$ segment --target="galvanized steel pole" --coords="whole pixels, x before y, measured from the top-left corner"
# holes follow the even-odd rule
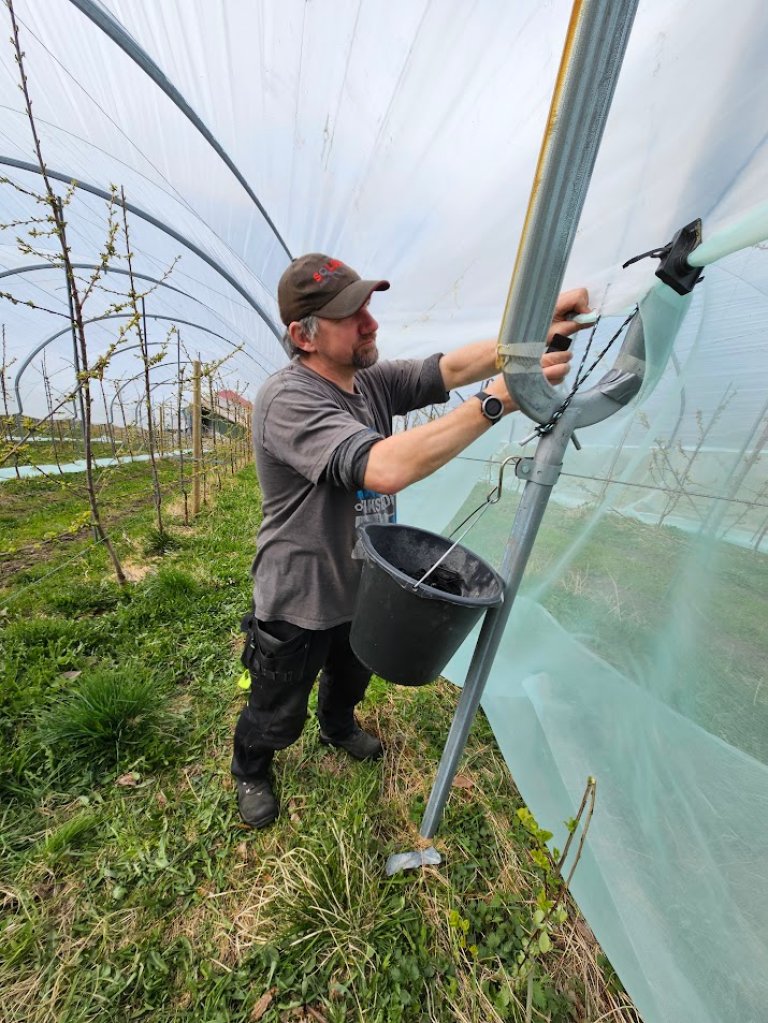
[[[500,341],[545,340],[569,258],[639,0],[575,0],[525,221],[502,323]]]
[[[571,20],[500,333],[500,346],[517,341],[544,341],[559,292],[636,11],[638,0],[575,0]],[[432,838],[437,831],[472,721],[476,712],[566,448],[576,424],[577,414],[569,409],[550,433],[540,438],[534,458],[526,461],[527,482],[507,544],[501,571],[505,581],[505,598],[500,608],[487,612],[420,829],[422,838]]]
[[[560,471],[563,455],[574,429],[574,413],[567,412],[550,433],[541,438],[534,458],[526,461],[528,478],[517,512],[500,571],[505,583],[503,604],[487,612],[481,630],[420,828],[422,838],[433,838],[440,822],[469,732],[477,710],[512,608],[532,547],[552,490]]]

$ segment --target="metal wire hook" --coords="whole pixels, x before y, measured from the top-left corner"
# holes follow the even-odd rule
[[[521,461],[521,456],[514,455],[510,455],[500,463],[498,481],[496,485],[486,498],[486,504],[494,504],[498,502],[502,496],[504,468],[513,461],[516,464]]]
[[[512,462],[517,463],[521,461],[521,456],[510,455],[499,464],[499,474],[497,483],[487,495],[483,502],[470,512],[449,534],[449,539],[453,535],[475,516],[477,516],[429,569],[424,574],[420,579],[413,584],[413,590],[417,590],[424,581],[448,556],[477,522],[490,505],[498,503],[502,495],[504,468]]]

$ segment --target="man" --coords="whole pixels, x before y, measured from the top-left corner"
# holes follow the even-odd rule
[[[364,280],[343,262],[314,252],[292,262],[277,287],[280,314],[295,354],[290,364],[271,376],[259,392],[254,412],[254,446],[263,500],[263,517],[253,569],[255,605],[242,624],[247,636],[243,660],[251,675],[251,696],[236,725],[232,765],[241,816],[248,825],[260,829],[275,820],[279,810],[268,776],[274,752],[295,742],[304,727],[310,690],[320,669],[318,712],[321,743],[341,748],[359,760],[379,759],[383,751],[379,739],[360,729],[353,712],[363,697],[371,675],[350,650],[349,635],[361,565],[356,548],[356,526],[362,522],[393,520],[396,492],[438,469],[516,408],[500,375],[483,392],[430,423],[392,435],[392,416],[447,400],[451,389],[486,379],[496,372],[496,341],[477,342],[425,360],[378,361],[377,324],[370,309],[371,294],[390,288],[385,280]],[[579,289],[559,296],[552,331],[568,335],[580,328],[569,316],[589,310],[586,291]],[[562,381],[568,370],[569,352],[553,352],[542,357],[543,371],[553,385]]]

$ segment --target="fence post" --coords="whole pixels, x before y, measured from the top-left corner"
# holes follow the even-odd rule
[[[193,517],[199,513],[201,505],[200,483],[202,468],[202,430],[201,407],[201,365],[199,360],[194,360],[193,365],[192,422],[192,440],[194,473],[193,471],[192,513]]]

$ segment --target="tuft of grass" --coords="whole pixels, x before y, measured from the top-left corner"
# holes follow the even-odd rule
[[[54,588],[49,597],[50,608],[64,615],[97,614],[112,610],[121,604],[129,601],[131,596],[130,591],[123,590],[114,581],[105,579],[94,583],[75,583],[63,589]]]
[[[20,889],[6,886],[0,895],[0,908],[3,912],[0,917],[0,968],[9,972],[15,972],[17,968],[22,969],[30,957],[34,957],[36,948],[40,945],[42,926],[41,914],[38,907],[30,896]],[[0,996],[0,1009],[4,1003]]]
[[[124,755],[136,756],[150,748],[161,726],[163,697],[154,678],[141,672],[130,663],[117,670],[102,668],[74,680],[70,692],[60,701],[50,706],[41,714],[38,726],[39,741],[49,750],[54,763],[105,768],[117,766]]]
[[[143,545],[143,551],[146,556],[160,557],[170,552],[179,550],[183,547],[183,542],[181,538],[175,534],[164,529],[162,531],[157,528],[153,528],[148,532]]]
[[[172,605],[176,602],[188,602],[204,594],[204,588],[199,581],[187,572],[175,566],[171,565],[163,568],[149,581],[145,593],[147,599],[157,606],[163,606]]]
[[[361,821],[357,829],[337,820],[329,820],[326,828],[317,831],[277,860],[274,866],[274,894],[271,910],[283,929],[279,940],[281,969],[301,974],[303,987],[315,998],[327,992],[327,977],[334,976],[336,985],[355,992],[362,1001],[377,970],[385,967],[406,935],[418,930],[421,917],[417,904],[406,902],[401,885],[381,879],[380,852],[372,835],[370,821]]]
[[[21,871],[18,879],[31,884],[41,869],[50,877],[64,871],[84,855],[85,850],[89,844],[98,839],[98,832],[103,821],[102,815],[99,810],[81,808],[74,815],[46,831],[43,837],[29,845],[20,858]]]

